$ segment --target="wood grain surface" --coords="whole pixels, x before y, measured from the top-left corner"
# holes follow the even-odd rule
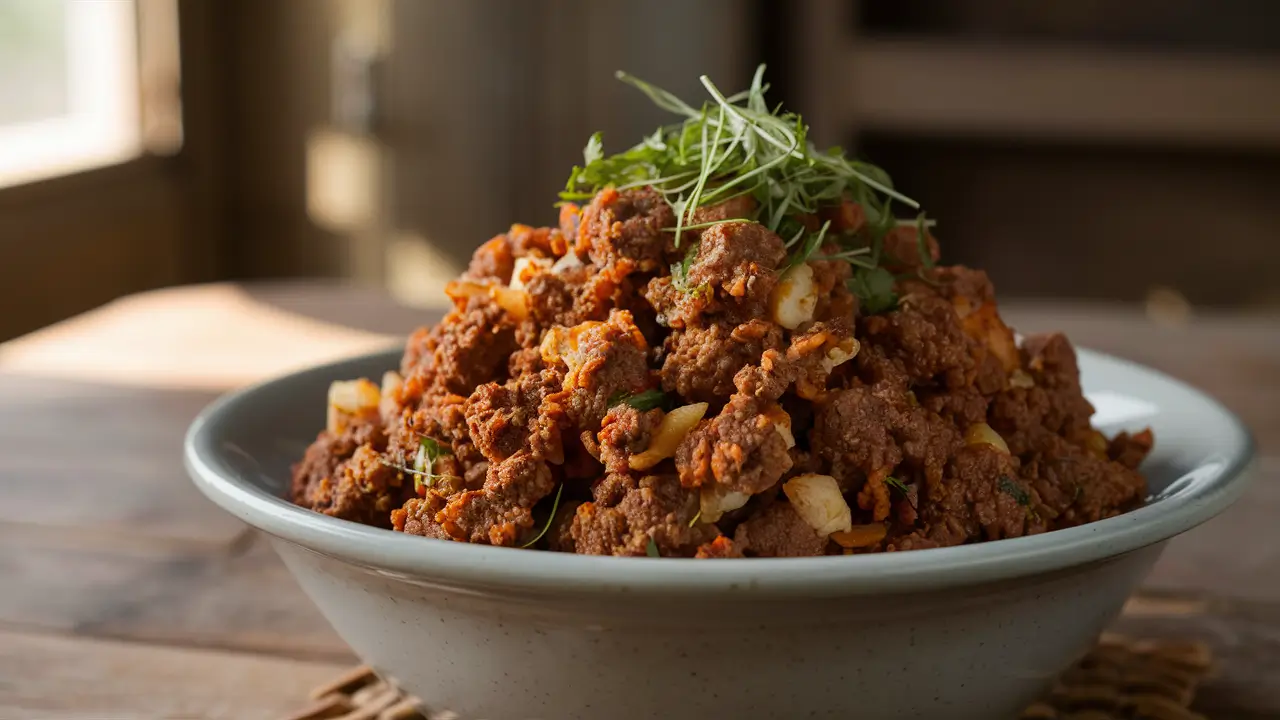
[[[431,318],[429,313],[397,306],[381,294],[319,283],[266,286],[201,286],[136,296],[0,347],[0,718],[270,718],[298,705],[308,689],[355,659],[301,591],[262,538],[204,499],[188,482],[180,460],[181,437],[195,412],[224,389],[297,366],[384,345]],[[1280,316],[1196,316],[1174,327],[1151,322],[1140,310],[1103,306],[1012,306],[1005,315],[1022,331],[1063,329],[1078,343],[1143,362],[1207,389],[1243,417],[1255,433],[1260,451],[1256,477],[1244,500],[1220,517],[1174,541],[1116,629],[1131,635],[1205,640],[1221,660],[1217,672],[1203,687],[1196,707],[1216,718],[1280,717],[1280,382]]]

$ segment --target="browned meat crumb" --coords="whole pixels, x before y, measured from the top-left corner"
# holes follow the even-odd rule
[[[765,557],[795,557],[824,555],[828,542],[826,538],[818,535],[795,511],[789,503],[776,501],[738,526],[733,539],[734,544],[742,549],[746,555]]]
[[[687,437],[677,451],[676,462],[681,482],[688,487],[717,484],[726,489],[751,494],[758,493],[775,485],[792,466],[786,439],[777,426],[789,423],[789,419],[779,405],[736,394],[716,417],[702,422]]]
[[[735,392],[734,377],[743,367],[758,364],[765,351],[782,349],[783,330],[774,323],[755,319],[736,326],[723,323],[714,323],[706,327],[693,327],[672,332],[667,338],[661,376],[663,388],[691,401],[711,401],[727,398]]]
[[[886,268],[895,273],[909,273],[921,269],[924,265],[919,243],[919,233],[915,226],[906,225],[892,229],[883,237],[883,249]],[[925,248],[930,263],[937,262],[940,257],[940,248],[935,238],[926,231],[926,243]]]
[[[1139,465],[1152,449],[1154,442],[1154,438],[1150,428],[1133,434],[1124,431],[1120,433],[1108,444],[1108,456],[1114,461],[1132,470],[1136,470]]]
[[[370,423],[358,423],[339,433],[324,430],[307,450],[302,461],[294,466],[291,495],[297,504],[334,517],[385,527],[389,526],[389,511],[404,501],[406,491],[396,472],[381,462],[381,452],[386,449],[387,440],[382,428]]]
[[[436,520],[451,538],[469,542],[513,546],[522,534],[533,526],[532,508],[540,500],[554,490],[555,484],[551,471],[546,462],[527,452],[523,451],[501,462],[491,463],[482,489],[465,491],[453,496],[445,507],[437,513]]]
[[[577,508],[570,531],[576,553],[601,555],[646,555],[650,540],[663,556],[692,556],[699,545],[712,539],[716,533],[713,527],[703,524],[689,525],[698,512],[698,496],[696,492],[685,489],[674,476],[644,476],[634,487],[628,488],[616,505],[608,506],[587,502]]]
[[[590,204],[582,211],[575,248],[579,256],[587,256],[596,267],[609,269],[616,278],[624,277],[634,271],[652,272],[665,265],[668,250],[674,250],[674,236],[666,230],[675,226],[676,218],[671,207],[659,193],[648,187],[617,192],[611,189],[597,194]]]
[[[598,438],[599,458],[610,476],[623,476],[630,471],[628,464],[631,456],[643,452],[649,445],[654,433],[661,421],[663,413],[657,409],[642,411],[623,403],[618,403],[607,411]]]
[[[588,554],[712,558],[815,555],[909,550],[1017,537],[1094,521],[1138,506],[1147,490],[1138,468],[1154,443],[1149,430],[1107,438],[1089,426],[1093,409],[1082,393],[1075,351],[1062,334],[1029,336],[1019,345],[999,314],[994,288],[986,273],[961,266],[936,266],[939,245],[930,233],[921,259],[915,226],[899,226],[883,238],[884,266],[895,273],[896,306],[869,314],[850,289],[853,266],[829,256],[842,248],[830,240],[809,263],[815,296],[801,321],[773,315],[788,250],[781,238],[758,223],[736,220],[756,212],[756,199],[746,194],[691,212],[677,246],[674,210],[653,189],[603,190],[584,206],[564,204],[556,228],[515,225],[478,248],[463,278],[448,287],[454,307],[439,324],[409,337],[397,379],[376,403],[320,434],[294,469],[290,497],[296,504],[333,516],[435,539],[510,546],[528,544],[548,522],[548,531],[537,547]],[[803,473],[831,477],[855,527],[875,543],[819,535],[792,504],[782,485]],[[809,230],[868,239],[867,212],[848,198],[793,219]]]
[[[742,550],[734,541],[726,536],[721,535],[716,537],[712,542],[701,545],[694,556],[700,559],[719,558],[739,558],[744,557]]]
[[[689,217],[688,225],[697,226],[711,223],[751,217],[758,205],[755,199],[749,195],[740,195],[718,203],[696,208]]]
[[[730,222],[711,226],[701,233],[694,260],[688,272],[687,285],[692,288],[707,288],[726,309],[731,317],[748,318],[760,316],[777,281],[776,269],[785,257],[785,248],[782,239],[758,223]]]

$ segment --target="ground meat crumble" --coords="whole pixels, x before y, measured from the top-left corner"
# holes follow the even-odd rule
[[[297,504],[335,517],[435,539],[605,555],[719,558],[814,556],[941,547],[1041,533],[1113,516],[1139,505],[1147,489],[1138,467],[1154,443],[1150,430],[1105,437],[1089,425],[1093,409],[1082,393],[1075,350],[1061,334],[1029,335],[1019,343],[1001,319],[987,274],[960,266],[940,266],[937,238],[920,243],[914,227],[899,227],[884,238],[885,265],[898,274],[895,308],[866,314],[848,288],[851,266],[831,259],[810,261],[815,296],[807,319],[787,322],[776,308],[788,253],[784,240],[760,224],[739,220],[756,209],[750,196],[699,209],[677,243],[673,208],[652,188],[609,189],[582,206],[564,205],[556,228],[518,225],[483,244],[450,294],[455,306],[440,323],[411,335],[397,376],[382,386],[377,408],[322,431],[293,470],[290,498]],[[793,478],[824,476],[848,507],[854,532],[820,532],[788,495]],[[865,213],[846,199],[817,214],[841,233],[867,232]]]

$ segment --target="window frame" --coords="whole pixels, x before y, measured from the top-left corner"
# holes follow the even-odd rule
[[[176,19],[180,53],[174,53],[181,72],[182,104],[169,110],[181,114],[181,148],[171,155],[149,152],[144,138],[142,154],[122,162],[80,170],[0,188],[0,301],[12,311],[0,314],[0,341],[28,332],[131,293],[181,283],[214,279],[219,272],[215,242],[221,230],[222,142],[215,113],[223,80],[212,54],[225,39],[217,4],[180,2],[173,0],[138,0],[139,105],[146,103],[157,66],[148,56],[147,21]],[[141,107],[140,133],[144,131],[149,119],[145,105]],[[175,3],[167,13],[155,13],[156,4]],[[171,68],[175,90],[179,68]],[[173,150],[162,144],[157,150]]]

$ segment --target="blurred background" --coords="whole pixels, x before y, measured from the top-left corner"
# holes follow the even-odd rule
[[[229,279],[324,277],[387,289],[408,305],[431,306],[476,245],[515,222],[550,224],[556,194],[591,131],[603,130],[607,150],[622,149],[664,119],[642,96],[612,79],[619,67],[682,94],[698,98],[697,74],[708,73],[725,89],[744,86],[757,62],[768,62],[773,99],[805,114],[820,144],[841,144],[885,168],[938,219],[946,259],[988,268],[1003,296],[1152,303],[1181,313],[1188,307],[1252,308],[1280,306],[1280,242],[1280,4],[1266,0],[1150,0],[1029,3],[1012,0],[544,0],[0,0],[0,341],[145,288]]]

